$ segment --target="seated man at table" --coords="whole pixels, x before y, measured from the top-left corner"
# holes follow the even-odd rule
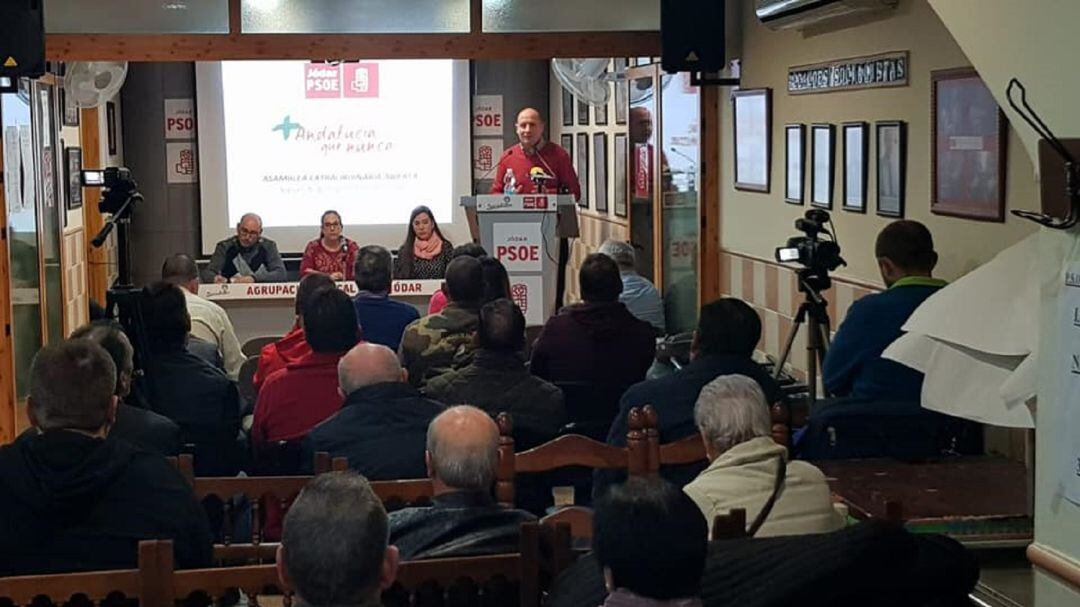
[[[388,527],[386,511],[366,480],[353,472],[334,472],[320,475],[307,484],[293,503],[285,519],[284,534],[276,558],[278,575],[283,585],[295,590],[294,605],[315,606],[373,606],[381,604],[381,592],[394,584],[399,560],[398,550],[388,543]]]
[[[743,508],[751,525],[759,516],[765,516],[754,537],[824,533],[841,528],[844,521],[834,508],[825,476],[818,468],[804,461],[788,461],[786,447],[775,442],[771,436],[771,421],[764,395],[757,381],[741,375],[723,375],[703,387],[695,405],[695,421],[701,434],[710,464],[698,477],[684,487],[685,493],[691,497],[709,521],[736,508]]]
[[[308,308],[312,295],[322,289],[335,288],[335,283],[327,274],[314,273],[306,276],[299,282],[294,302],[295,320],[293,328],[281,339],[265,346],[261,349],[257,368],[253,378],[253,385],[257,394],[270,375],[276,371],[284,369],[287,364],[298,360],[311,353],[311,349],[305,337],[303,326],[303,312]]]
[[[80,338],[45,346],[36,354],[30,370],[30,392],[26,409],[35,434],[0,448],[0,519],[4,528],[0,536],[0,576],[132,568],[136,566],[137,542],[146,539],[172,539],[176,563],[183,568],[211,566],[211,535],[206,517],[187,482],[161,455],[142,450],[108,435],[117,413],[116,369],[108,353],[98,344]]]
[[[303,314],[304,337],[312,352],[269,375],[259,393],[254,413],[252,436],[256,451],[278,441],[296,441],[306,436],[311,429],[340,409],[344,397],[338,389],[337,374],[338,361],[358,342],[359,333],[351,300],[344,292],[336,288],[324,288],[313,292]]]
[[[245,359],[232,323],[224,309],[216,303],[206,300],[198,295],[199,280],[198,269],[193,259],[186,255],[176,254],[167,258],[162,267],[162,280],[179,286],[183,291],[192,325],[191,334],[195,337],[214,344],[221,355],[225,370],[231,379],[235,380]]]
[[[397,352],[399,347],[405,328],[421,316],[414,306],[389,298],[392,282],[392,256],[386,248],[376,245],[369,245],[361,248],[358,253],[355,265],[355,281],[359,291],[354,300],[356,315],[361,327],[364,340],[369,342],[384,345]]]
[[[407,508],[390,514],[390,542],[398,547],[404,560],[516,552],[519,547],[520,524],[536,519],[527,512],[500,507],[491,497],[498,459],[499,429],[487,413],[474,407],[461,405],[446,410],[432,421],[427,432],[426,466],[434,488],[433,506],[429,507]]]
[[[209,262],[202,272],[203,281],[209,283],[223,283],[284,282],[287,275],[285,266],[275,242],[262,236],[262,220],[257,214],[249,213],[242,216],[237,226],[237,235],[218,242]]]
[[[658,412],[660,443],[669,443],[699,433],[694,421],[694,408],[701,388],[720,375],[738,374],[750,377],[759,384],[770,406],[783,398],[777,382],[751,357],[761,336],[761,322],[756,312],[746,302],[733,298],[723,298],[702,306],[691,344],[691,363],[674,373],[636,384],[623,395],[619,406],[620,410],[609,431],[607,443],[625,447],[630,408],[652,404]],[[696,476],[705,466],[694,465],[663,468],[662,476],[681,488]],[[619,481],[623,475],[607,471],[597,471],[595,491],[599,495],[608,484]]]
[[[420,387],[430,378],[452,368],[456,357],[470,355],[474,347],[473,339],[479,320],[479,310],[484,292],[483,270],[479,260],[468,256],[460,256],[450,261],[445,274],[446,290],[450,303],[438,313],[426,316],[408,325],[402,338],[399,353],[402,364],[408,371],[408,380],[413,386]]]
[[[337,367],[339,391],[347,396],[341,410],[313,429],[303,443],[302,462],[310,466],[315,452],[324,451],[335,457],[346,457],[351,468],[372,480],[388,480],[422,478],[425,474],[423,453],[426,430],[430,421],[444,409],[442,404],[422,397],[417,390],[407,383],[407,372],[403,370],[394,352],[379,344],[363,343],[353,348],[342,358]]]
[[[149,360],[143,380],[151,409],[171,419],[180,426],[183,443],[195,445],[194,463],[196,473],[201,476],[219,476],[235,474],[238,470],[240,453],[237,442],[240,425],[239,396],[235,385],[224,372],[186,350],[186,344],[191,325],[184,296],[180,288],[170,283],[158,282],[145,287],[141,300],[143,318],[150,350]]]
[[[471,363],[463,368],[452,370],[429,380],[424,389],[424,394],[445,404],[468,403],[485,411],[493,416],[505,411],[512,415],[515,446],[518,450],[530,448],[553,438],[567,421],[561,389],[533,375],[526,368],[522,352],[525,342],[525,318],[520,309],[508,299],[498,299],[484,305],[480,311],[480,322],[476,337],[477,347]]]
[[[903,334],[902,327],[919,305],[946,284],[944,280],[932,278],[932,272],[938,259],[929,230],[921,223],[909,220],[897,220],[886,226],[877,237],[875,251],[880,272],[887,289],[882,292],[865,296],[851,305],[830,346],[823,367],[823,383],[830,394],[843,397],[847,396],[874,401],[919,402],[923,378],[922,373],[894,361],[883,359],[881,353]]]

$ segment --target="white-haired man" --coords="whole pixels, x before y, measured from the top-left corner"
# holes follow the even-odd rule
[[[608,240],[601,245],[599,252],[613,259],[619,267],[623,288],[619,298],[633,316],[651,324],[660,335],[666,333],[664,304],[656,287],[647,279],[638,274],[636,270],[636,256],[632,245],[624,241]]]
[[[715,378],[702,389],[695,405],[694,418],[703,439],[710,464],[697,478],[684,487],[684,492],[696,502],[708,521],[735,508],[745,508],[749,522],[758,518],[770,502],[774,500],[757,533],[756,537],[821,533],[836,530],[842,526],[842,519],[833,506],[825,476],[819,469],[806,462],[788,461],[786,448],[771,439],[769,410],[764,394],[756,381],[741,375],[726,375]]]

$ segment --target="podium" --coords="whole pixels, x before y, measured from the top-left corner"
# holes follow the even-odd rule
[[[558,260],[559,238],[577,236],[576,204],[572,196],[549,194],[504,195],[495,194],[462,197],[461,204],[465,209],[481,245],[504,265],[510,277],[512,299],[522,309],[528,326],[541,325],[554,313],[559,264]]]

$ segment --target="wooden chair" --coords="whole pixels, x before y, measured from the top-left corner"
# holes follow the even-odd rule
[[[246,411],[252,409],[256,401],[257,395],[254,386],[253,380],[258,367],[259,357],[259,353],[257,352],[253,355],[249,355],[242,364],[238,373],[237,388],[242,401],[242,410]]]
[[[262,336],[248,339],[241,347],[241,351],[244,356],[251,357],[258,357],[260,354],[263,347],[271,343],[273,343],[281,339],[281,336]]]

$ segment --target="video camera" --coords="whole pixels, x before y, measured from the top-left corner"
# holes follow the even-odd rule
[[[102,198],[99,204],[99,211],[103,213],[118,214],[132,197],[138,195],[137,184],[133,178],[130,170],[124,167],[110,167],[105,169],[81,171],[81,180],[83,187],[103,187]]]
[[[834,235],[823,225],[831,221],[829,213],[823,210],[811,209],[806,212],[804,218],[800,218],[795,221],[795,227],[806,235],[792,237],[787,240],[786,246],[777,248],[775,252],[776,260],[781,263],[796,263],[803,266],[812,273],[824,276],[842,265],[847,266],[846,262],[840,255],[840,247]],[[820,233],[827,235],[831,238],[825,241],[819,238]]]

